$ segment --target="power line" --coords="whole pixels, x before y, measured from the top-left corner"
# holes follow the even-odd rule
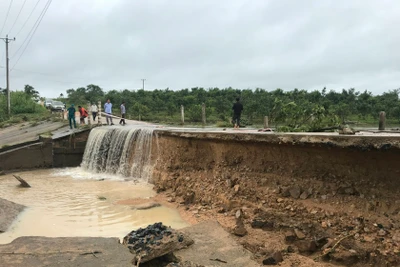
[[[23,47],[30,37],[35,29],[40,19],[43,15],[48,3],[49,3],[50,0],[48,0],[40,14],[33,25],[28,34],[25,38],[22,43],[18,48],[16,52],[14,53],[13,54],[11,58],[14,58]]]
[[[10,33],[14,27],[16,23],[17,22],[20,15],[24,7],[27,0],[24,0],[24,1],[15,20],[14,23],[13,23],[11,28],[8,33],[10,34]]]
[[[14,0],[11,0],[9,6],[5,19],[5,20],[3,24],[2,28],[0,32],[0,36],[1,36],[7,21],[9,14],[13,1]]]
[[[41,0],[38,0],[35,5],[28,17],[25,21],[21,28],[20,29],[15,36],[16,36],[20,33],[27,23],[32,15],[37,6]]]
[[[24,49],[17,60],[16,61],[11,69],[12,71],[17,64],[21,58],[25,51],[32,39],[43,18],[45,15],[52,1],[53,0],[48,0],[44,9],[41,14],[40,20],[39,20],[37,24]]]

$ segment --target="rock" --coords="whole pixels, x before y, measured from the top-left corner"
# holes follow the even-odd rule
[[[277,203],[282,203],[284,200],[282,198],[278,198],[277,201]]]
[[[274,224],[275,223],[260,219],[254,219],[251,223],[251,227],[256,229],[271,230],[274,228]]]
[[[127,246],[131,253],[135,255],[131,263],[136,264],[140,257],[140,262],[143,263],[168,254],[180,249],[184,248],[193,244],[195,242],[190,237],[169,227],[164,226],[162,223],[156,223],[143,229],[141,228],[131,232],[123,238],[123,244]]]
[[[323,228],[327,228],[328,227],[328,223],[324,221],[321,223],[321,227]]]
[[[165,267],[205,267],[204,265],[200,265],[192,262],[190,261],[183,261],[185,262],[181,262],[175,263],[176,262],[170,263]]]
[[[149,203],[144,203],[132,206],[132,209],[141,210],[145,210],[150,209],[156,207],[160,207],[161,205],[161,204],[154,202],[147,202]]]
[[[191,192],[187,192],[187,193],[183,195],[184,204],[187,205],[192,204],[194,202],[195,198],[195,194],[192,190]]]
[[[288,188],[284,188],[281,193],[282,196],[285,197],[289,197],[290,196],[290,192]]]
[[[348,187],[340,187],[337,192],[340,194],[349,195],[358,195],[358,193],[356,189],[355,188],[351,186],[346,186]]]
[[[176,202],[176,199],[172,197],[170,198],[168,198],[167,201],[171,203],[174,202]]]
[[[301,193],[301,188],[298,186],[296,185],[294,186],[289,189],[290,196],[293,198],[298,199],[300,197]]]
[[[281,262],[283,261],[283,259],[282,255],[280,251],[276,251],[265,259],[264,259],[262,263],[265,265],[276,265]]]
[[[295,241],[294,245],[299,249],[299,252],[304,253],[311,253],[316,251],[317,250],[317,246],[315,242],[316,241],[306,240],[297,240],[299,241]]]
[[[240,209],[236,211],[235,216],[236,219],[239,219],[243,217],[243,213]]]
[[[6,175],[6,173],[2,170],[0,170],[0,176]]]
[[[363,239],[365,242],[373,242],[374,240],[374,238],[370,236],[364,236]]]
[[[305,191],[300,195],[300,199],[304,200],[308,198],[309,196],[308,192]]]
[[[294,232],[296,236],[299,240],[305,239],[305,237],[306,237],[304,233],[297,229],[294,229]]]
[[[392,238],[394,241],[400,242],[400,234],[398,233],[396,234],[394,234]]]
[[[384,236],[388,233],[384,230],[382,229],[380,229],[377,234],[379,235],[377,236]]]
[[[218,207],[217,213],[225,213],[226,211],[224,207],[220,207],[219,209]]]
[[[296,251],[294,247],[292,246],[288,246],[286,250],[288,253],[295,253]]]
[[[296,240],[296,236],[293,231],[287,231],[285,234],[285,241],[288,242],[292,242]]]
[[[234,234],[238,236],[242,237],[246,235],[247,235],[248,232],[247,231],[242,220],[243,219],[236,219],[236,225],[233,231]]]
[[[237,183],[234,187],[234,191],[236,194],[239,190],[240,187]]]

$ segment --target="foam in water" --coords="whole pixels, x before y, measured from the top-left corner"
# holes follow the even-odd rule
[[[81,167],[87,171],[97,173],[106,173],[138,179],[147,182],[151,179],[152,171],[151,157],[152,145],[152,140],[154,128],[146,127],[134,128],[120,127],[116,128],[104,127],[99,127],[93,129],[90,133],[86,146]]]

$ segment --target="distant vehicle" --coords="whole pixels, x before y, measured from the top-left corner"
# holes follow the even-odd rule
[[[53,100],[51,99],[46,99],[44,102],[44,106],[49,109],[50,109],[53,102]]]
[[[63,103],[59,101],[52,101],[52,103],[50,105],[50,109],[53,111],[63,111],[64,109],[64,103]]]

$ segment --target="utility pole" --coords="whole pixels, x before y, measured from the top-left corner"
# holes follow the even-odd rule
[[[145,87],[145,83],[146,79],[141,79],[143,84],[142,90],[143,89],[144,91]]]
[[[8,115],[12,114],[11,113],[10,92],[9,73],[9,60],[8,49],[8,45],[11,41],[15,41],[16,40],[15,37],[13,39],[9,39],[7,34],[6,37],[7,38],[0,38],[1,39],[5,41],[6,45],[6,81],[7,99],[7,103]]]

